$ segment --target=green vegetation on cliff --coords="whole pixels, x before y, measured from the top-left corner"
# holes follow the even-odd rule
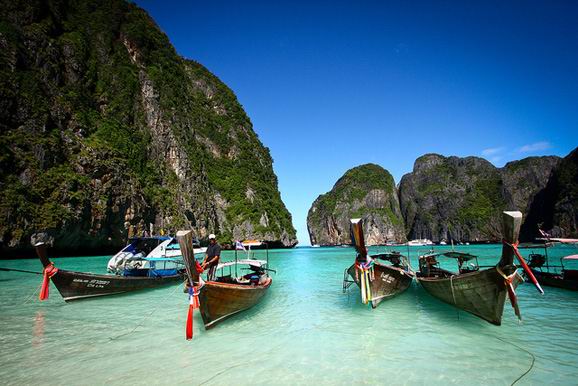
[[[497,168],[486,160],[478,157],[446,157],[436,154],[426,154],[415,161],[413,172],[405,175],[400,182],[400,202],[409,238],[427,238],[437,241],[446,240],[469,241],[500,240],[500,212],[504,210],[519,210],[525,212],[535,194],[545,186],[551,171],[558,161],[558,157],[531,157],[510,163],[503,168]]]
[[[539,236],[538,228],[542,229],[550,233],[556,237],[578,237],[578,148],[576,148],[560,161],[554,169],[544,189],[535,196],[531,204],[527,221],[523,224],[521,232],[526,239],[532,239]]]
[[[179,57],[167,38],[143,10],[125,1],[3,1],[0,6],[0,236],[5,246],[26,246],[31,233],[47,230],[53,234],[57,245],[63,247],[83,244],[118,246],[126,235],[126,225],[133,225],[143,229],[151,223],[168,231],[191,226],[202,236],[213,231],[226,241],[234,237],[257,237],[292,246],[296,241],[290,215],[281,200],[269,150],[261,144],[248,118],[231,90],[199,63]]]
[[[335,184],[331,191],[318,197],[309,211],[307,219],[311,242],[315,244],[340,244],[349,241],[349,218],[363,218],[367,225],[378,227],[379,231],[370,242],[375,243],[384,243],[389,239],[403,240],[403,221],[401,217],[395,184],[392,175],[386,170],[376,164],[364,164],[348,170]]]

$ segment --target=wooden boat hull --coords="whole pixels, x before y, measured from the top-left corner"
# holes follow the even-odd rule
[[[385,300],[389,299],[407,290],[413,281],[414,274],[403,270],[403,269],[381,264],[377,261],[375,261],[373,266],[374,272],[374,279],[371,283],[371,287],[372,299],[371,304],[373,308],[376,308],[378,304]],[[355,263],[347,269],[349,275],[359,287],[360,285],[359,275],[356,274]]]
[[[272,278],[268,278],[265,283],[257,286],[212,282],[206,282],[199,293],[200,309],[201,315],[206,329],[212,328],[219,322],[237,313],[248,309],[258,303],[266,293],[272,282]]]
[[[574,280],[564,279],[561,274],[557,274],[539,271],[539,270],[532,269],[532,272],[540,284],[548,286],[566,289],[571,290],[578,291],[578,280]]]
[[[94,297],[118,294],[140,290],[154,288],[182,281],[184,276],[180,274],[162,277],[127,277],[112,275],[86,273],[59,269],[58,272],[50,278],[66,302]]]
[[[495,325],[501,325],[502,316],[507,293],[507,289],[503,278],[494,267],[493,268],[457,275],[452,278],[446,277],[422,277],[418,274],[417,279],[424,289],[433,296],[445,302],[481,318]],[[516,269],[511,266],[503,268],[504,273],[509,276]],[[523,281],[517,275],[513,282],[514,288]]]

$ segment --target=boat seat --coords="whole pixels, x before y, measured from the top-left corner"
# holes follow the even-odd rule
[[[239,277],[235,279],[238,284],[249,284],[250,282],[250,280],[243,277]]]

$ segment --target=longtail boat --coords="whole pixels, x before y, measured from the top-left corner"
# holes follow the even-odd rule
[[[235,260],[218,264],[216,272],[216,279],[211,281],[204,281],[201,276],[202,272],[198,263],[191,252],[192,248],[189,240],[191,231],[179,231],[177,235],[185,263],[188,280],[189,294],[191,298],[190,319],[187,323],[187,339],[192,338],[192,309],[199,308],[205,329],[210,329],[223,320],[233,315],[250,308],[258,303],[264,296],[272,283],[268,271],[274,271],[268,268],[268,249],[267,252],[267,260],[258,260],[253,258],[250,251],[250,247],[258,247],[264,244],[253,240],[242,243],[238,243],[235,252]],[[239,245],[247,250],[246,258],[238,259],[237,252]]]
[[[415,275],[411,269],[407,257],[397,252],[393,252],[369,255],[365,243],[361,219],[352,219],[350,224],[352,237],[352,241],[356,249],[356,255],[355,262],[348,268],[344,271],[343,289],[344,293],[354,282],[360,288],[362,303],[369,304],[374,308],[381,302],[405,291],[411,284]]]
[[[514,254],[528,273],[529,269],[517,249],[517,241],[523,215],[519,212],[502,212],[502,225],[503,245],[501,258],[495,267],[480,270],[475,256],[458,252],[430,253],[419,257],[419,270],[416,276],[419,283],[434,297],[496,325],[501,325],[503,310],[507,294],[517,316],[521,319],[515,289],[523,280],[513,262]],[[443,256],[453,258],[458,262],[458,272],[452,272],[440,267],[437,258]],[[535,285],[542,291],[539,285],[535,280]]]
[[[118,294],[159,287],[184,280],[184,269],[166,269],[162,264],[172,264],[172,260],[156,261],[149,261],[150,267],[146,269],[131,270],[128,276],[120,274],[96,274],[84,272],[72,271],[56,268],[47,255],[46,246],[43,242],[35,245],[38,256],[43,266],[43,272],[44,278],[40,295],[40,300],[45,300],[48,296],[49,283],[52,281],[63,298],[66,302],[94,297]]]
[[[558,238],[552,238],[548,237],[538,239],[542,243],[519,246],[522,248],[534,250],[528,255],[529,259],[528,264],[533,274],[542,285],[578,291],[578,270],[568,268],[564,263],[574,262],[578,262],[578,254],[564,256],[559,259],[561,265],[551,264],[551,259],[548,255],[548,248],[552,247],[557,243],[578,245],[578,239]],[[543,253],[537,253],[534,249],[543,249]],[[527,275],[527,280],[531,280]]]

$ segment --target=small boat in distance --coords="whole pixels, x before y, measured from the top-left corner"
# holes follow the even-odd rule
[[[405,291],[411,284],[415,275],[410,266],[407,257],[402,255],[398,252],[393,252],[377,254],[369,256],[365,244],[362,226],[361,219],[351,219],[351,225],[352,241],[354,244],[357,252],[354,264],[345,270],[343,282],[343,293],[354,283],[360,288],[362,301],[365,304],[370,304],[374,309],[381,302]]]
[[[411,246],[430,246],[435,244],[431,241],[432,240],[427,239],[417,239],[406,242],[406,245]]]
[[[222,320],[256,305],[265,295],[273,282],[268,273],[275,270],[268,269],[268,248],[266,252],[266,260],[260,260],[254,259],[254,251],[251,251],[251,247],[257,247],[266,246],[266,244],[255,240],[250,240],[237,244],[235,251],[235,260],[220,263],[217,268],[216,279],[211,281],[203,281],[197,269],[193,254],[189,252],[191,248],[190,231],[180,231],[176,234],[182,249],[189,283],[199,290],[198,296],[200,312],[206,329],[210,329]],[[246,256],[240,260],[237,253],[238,249],[246,251]]]
[[[416,275],[417,281],[434,297],[496,325],[501,324],[504,305],[507,293],[517,316],[521,319],[515,292],[516,286],[523,281],[513,262],[514,254],[518,257],[522,266],[526,269],[525,263],[517,251],[516,247],[523,214],[519,212],[502,212],[502,233],[504,240],[501,259],[495,267],[481,270],[474,255],[459,252],[429,253],[419,257],[419,270]],[[458,265],[458,269],[455,273],[441,268],[437,259],[442,256],[454,259]],[[539,285],[535,283],[541,292]]]

